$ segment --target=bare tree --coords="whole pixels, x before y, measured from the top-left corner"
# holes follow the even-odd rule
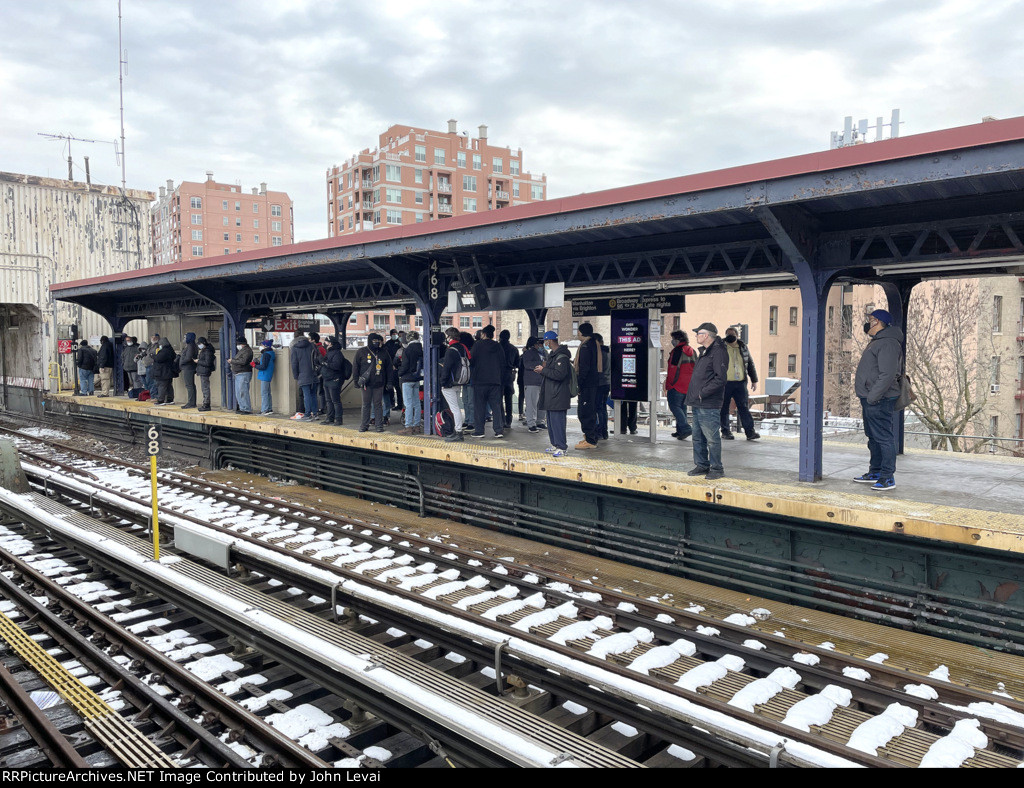
[[[976,451],[985,443],[957,437],[965,434],[985,407],[987,389],[982,378],[987,373],[981,362],[978,327],[980,316],[978,279],[957,279],[923,283],[913,290],[909,308],[906,368],[917,398],[910,408],[930,431],[932,448],[954,451]]]

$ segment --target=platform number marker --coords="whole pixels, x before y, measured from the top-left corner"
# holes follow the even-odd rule
[[[157,425],[150,425],[147,430],[147,450],[151,460],[152,531],[154,559],[159,561],[159,536],[158,513],[157,482],[157,456],[160,451],[160,432]]]

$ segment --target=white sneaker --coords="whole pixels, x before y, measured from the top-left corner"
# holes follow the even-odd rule
[[[300,420],[304,418],[304,414],[302,413],[297,413],[291,417],[288,418],[291,420]]]

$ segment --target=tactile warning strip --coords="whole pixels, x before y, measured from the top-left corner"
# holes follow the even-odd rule
[[[150,741],[73,675],[7,616],[0,612],[0,635],[17,654],[84,719],[87,731],[127,768],[178,768],[179,764]]]

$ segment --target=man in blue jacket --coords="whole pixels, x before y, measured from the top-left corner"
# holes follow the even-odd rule
[[[272,383],[276,362],[276,354],[273,348],[273,340],[268,339],[261,342],[261,352],[258,362],[253,362],[261,388],[261,415],[267,415],[273,413],[272,394]]]

